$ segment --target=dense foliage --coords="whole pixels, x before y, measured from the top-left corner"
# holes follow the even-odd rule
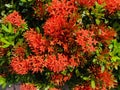
[[[3,87],[3,88],[7,85],[11,85],[16,83],[20,83],[20,89],[23,90],[62,90],[63,86],[67,85],[70,90],[109,90],[113,89],[118,90],[120,89],[119,85],[120,79],[120,44],[120,0],[1,0],[0,3],[0,83]]]

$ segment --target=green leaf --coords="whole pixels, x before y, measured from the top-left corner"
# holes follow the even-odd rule
[[[77,77],[81,76],[80,75],[80,73],[78,69],[76,69],[75,72]]]
[[[93,80],[91,80],[91,86],[94,90],[95,88],[95,81]]]
[[[10,33],[8,28],[4,25],[2,23],[2,30],[6,32]]]
[[[9,45],[11,44],[4,38],[0,38],[0,41],[6,44],[10,44]]]
[[[66,75],[67,74],[67,70],[65,70],[61,72],[61,74]]]
[[[0,38],[4,37],[3,36],[2,32],[1,34],[0,32]]]
[[[91,78],[87,77],[83,77],[83,80],[89,80]]]
[[[7,48],[11,45],[10,44],[6,44],[1,46],[3,48]]]
[[[4,88],[6,87],[6,79],[0,76],[0,86],[1,84],[3,89]]]
[[[99,19],[95,19],[97,25],[99,25],[100,24],[100,20]]]
[[[117,62],[115,61],[120,60],[120,58],[117,56],[113,56],[111,59],[112,62]]]
[[[105,66],[103,64],[101,67],[101,72],[103,73],[105,69]]]
[[[4,5],[8,8],[12,8],[13,6],[10,4],[6,4]]]
[[[13,30],[12,24],[10,23],[8,23],[8,28],[10,33],[14,33]]]
[[[19,0],[22,2],[28,2],[25,0]]]

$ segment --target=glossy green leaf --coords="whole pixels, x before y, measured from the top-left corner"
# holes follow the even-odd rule
[[[2,23],[2,30],[6,32],[10,33],[9,29],[4,25]]]
[[[8,23],[8,28],[10,33],[14,33],[13,30],[12,24],[10,23]]]
[[[100,20],[98,19],[95,20],[97,25],[101,24],[100,23]]]
[[[0,76],[0,86],[1,84],[2,88],[5,88],[7,84],[6,83],[6,79]]]
[[[95,81],[93,80],[91,80],[91,86],[94,90],[95,88]]]

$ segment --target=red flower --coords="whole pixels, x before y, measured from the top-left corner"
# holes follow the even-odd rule
[[[13,55],[16,56],[20,57],[24,57],[25,53],[25,48],[24,48],[20,46],[16,47],[15,47],[13,51]]]
[[[97,3],[102,4],[106,3],[105,2],[105,0],[97,0]]]
[[[79,30],[78,33],[77,31],[76,42],[81,46],[83,51],[86,52],[91,51],[89,52],[95,51],[95,46],[97,43],[97,42],[94,38],[95,34],[91,31],[85,30]]]
[[[58,53],[58,57],[54,55],[49,55],[45,63],[46,63],[46,67],[50,70],[54,72],[58,72],[62,71],[66,69],[68,65],[68,59],[65,55],[59,54]]]
[[[98,0],[96,1],[100,4],[105,4],[105,9],[109,11],[109,13],[113,13],[117,10],[120,10],[120,0]]]
[[[68,75],[56,74],[55,73],[52,77],[52,80],[51,80],[54,84],[59,85],[63,85],[66,81],[70,80],[70,79],[72,75],[73,74]]]
[[[89,7],[94,6],[96,0],[77,0],[79,4],[85,6]]]
[[[37,55],[42,53],[45,52],[45,51],[47,47],[46,48],[47,43],[46,39],[42,38],[42,35],[37,33],[37,32],[32,29],[29,31],[25,32],[24,36],[30,47],[33,52]]]
[[[35,84],[24,83],[26,84],[21,84],[20,86],[20,90],[37,90],[37,88],[33,85]]]
[[[116,84],[115,79],[111,73],[107,71],[104,71],[102,74],[101,70],[97,76],[97,78],[99,78],[102,82],[102,86],[106,87],[107,88],[111,88],[115,86]]]
[[[33,73],[41,71],[39,72],[42,72],[43,71],[44,63],[43,57],[41,56],[29,56],[27,60],[27,61],[29,65],[29,71],[30,69]]]
[[[67,16],[67,18],[69,14],[71,14],[76,11],[77,7],[76,9],[75,2],[75,0],[68,0],[70,1],[66,0],[52,0],[51,4],[52,5],[48,6],[47,10],[50,14],[52,16],[58,16],[59,15],[65,17]]]
[[[93,90],[93,88],[89,85],[82,85],[74,87],[74,89],[72,90]]]
[[[109,41],[115,38],[113,37],[116,37],[116,31],[115,33],[114,29],[110,28],[110,29],[106,26],[105,25],[101,25],[101,26],[93,28],[94,31],[97,36],[98,34],[98,37],[100,40],[101,41],[104,43],[104,42]]]
[[[106,2],[106,6],[105,7],[109,12],[110,13],[116,12],[115,11],[120,9],[120,0],[105,0]]]
[[[73,67],[75,67],[79,65],[79,64],[74,58],[70,58],[69,61],[69,65]]]
[[[18,57],[14,57],[13,59],[12,57],[12,60],[10,64],[12,68],[17,74],[21,74],[21,75],[29,73],[28,72],[28,68],[29,70],[28,66],[28,62],[27,61],[23,59]]]
[[[93,25],[91,28],[91,29],[95,34],[98,38],[98,41],[104,43],[107,41],[110,41],[116,37],[116,33],[114,29],[112,28],[108,28],[108,27],[104,25],[96,26]]]
[[[22,20],[22,19],[18,12],[16,11],[14,11],[14,12],[10,14],[5,18],[5,22],[9,22],[14,25],[18,27],[19,27],[24,24],[25,24],[24,20]]]
[[[59,16],[55,16],[57,17],[52,17],[50,18],[46,21],[44,27],[43,25],[45,35],[53,36],[54,37],[58,37],[63,33],[63,29],[66,25],[66,21],[63,17]]]

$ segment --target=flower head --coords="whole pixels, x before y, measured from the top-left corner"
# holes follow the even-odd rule
[[[68,17],[68,15],[76,11],[77,7],[76,9],[75,2],[75,0],[52,0],[51,4],[52,5],[48,6],[47,10],[50,14],[52,16],[58,16],[59,15],[64,17]]]
[[[77,32],[76,41],[78,44],[79,45],[81,46],[83,51],[85,52],[92,51],[90,52],[95,51],[95,46],[97,43],[97,42],[94,37],[96,35],[91,31],[85,30],[81,29],[83,30],[80,30]]]
[[[42,72],[43,71],[44,63],[43,57],[41,56],[29,56],[27,59],[27,61],[29,65],[29,71],[30,69],[33,73],[41,71],[39,72]]]
[[[35,84],[26,83],[25,84],[21,84],[20,86],[20,90],[37,90],[37,88],[33,85]]]
[[[22,18],[17,11],[14,11],[14,12],[10,14],[7,16],[6,15],[5,22],[9,22],[14,25],[18,27],[19,27],[23,24],[25,24],[24,20],[22,20]]]
[[[65,55],[61,54],[58,54],[58,56],[53,55],[49,55],[45,63],[46,63],[46,67],[50,70],[54,72],[60,72],[66,69],[68,65],[68,59]]]
[[[33,52],[37,55],[45,52],[45,51],[47,47],[46,48],[47,43],[46,39],[42,38],[42,35],[38,33],[32,29],[30,29],[30,31],[25,32],[24,36],[29,45],[29,46]]]
[[[10,64],[12,68],[17,74],[21,74],[22,75],[27,74],[29,69],[28,64],[29,63],[25,60],[21,58],[17,57],[13,57],[11,63]]]

